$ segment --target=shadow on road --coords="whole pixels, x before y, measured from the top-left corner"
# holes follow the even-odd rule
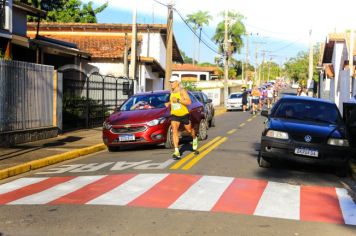
[[[330,181],[334,182],[335,180],[340,178],[336,176],[334,168],[326,166],[313,165],[309,164],[287,161],[273,161],[271,164],[273,165],[269,168],[263,168],[259,167],[257,159],[260,148],[260,143],[253,143],[252,146],[256,152],[251,157],[255,158],[257,167],[256,171],[256,175],[262,178],[267,179],[273,178],[278,180],[279,179],[287,179],[291,180],[298,179],[298,181],[304,181],[308,182],[312,181],[313,183],[318,184],[326,183]]]

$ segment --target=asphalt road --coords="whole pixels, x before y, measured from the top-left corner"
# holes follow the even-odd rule
[[[175,161],[170,158],[171,151],[159,146],[155,147],[129,148],[113,153],[104,151],[46,168],[7,180],[7,190],[0,186],[0,195],[13,188],[11,193],[0,199],[0,235],[239,235],[356,235],[356,207],[344,189],[340,179],[329,169],[291,164],[281,164],[269,169],[261,169],[257,164],[260,135],[264,125],[264,118],[260,116],[253,116],[248,112],[228,112],[216,118],[216,127],[209,129],[209,139],[200,143],[201,150],[199,155],[192,156],[189,142],[183,144],[184,155],[181,161]]]

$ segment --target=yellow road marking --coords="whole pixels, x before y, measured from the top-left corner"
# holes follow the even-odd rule
[[[182,168],[183,170],[187,170],[191,168],[194,165],[200,160],[203,158],[214,149],[223,143],[227,140],[227,137],[224,137],[217,142],[212,145],[208,148],[193,159]]]
[[[189,154],[183,158],[170,168],[171,169],[178,169],[185,163],[195,156],[195,153],[193,152]],[[223,137],[220,136],[218,136],[212,140],[201,147],[199,148],[198,149],[199,152],[205,149]]]
[[[238,129],[233,129],[229,131],[226,133],[230,135],[236,132],[237,130]]]
[[[246,121],[250,122],[252,121],[252,118],[251,118]]]
[[[243,127],[245,124],[245,123],[243,123],[239,125],[241,126],[239,127]]]

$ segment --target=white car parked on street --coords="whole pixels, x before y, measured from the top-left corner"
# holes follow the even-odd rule
[[[226,107],[225,107],[227,111],[236,110],[242,110],[242,92],[239,92],[235,93],[231,93],[228,98],[226,105]],[[251,109],[250,108],[250,99],[248,95],[247,100],[247,110]]]

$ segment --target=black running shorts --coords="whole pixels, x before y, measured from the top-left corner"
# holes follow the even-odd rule
[[[190,118],[189,114],[187,114],[183,116],[178,116],[172,115],[171,118],[172,121],[176,121],[181,123],[185,125],[189,125],[190,123]]]

